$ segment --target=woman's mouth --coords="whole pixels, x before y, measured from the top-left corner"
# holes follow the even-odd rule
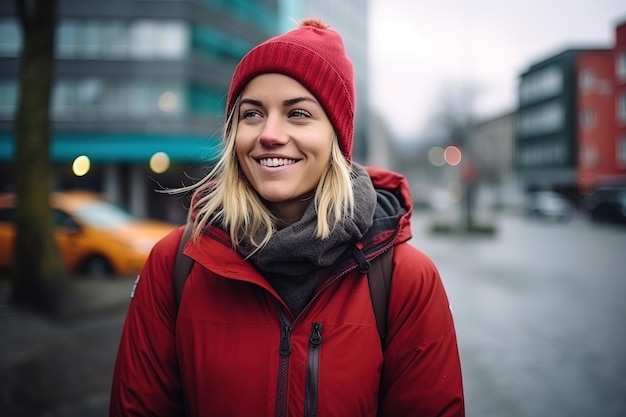
[[[263,166],[268,167],[278,167],[290,165],[294,164],[298,161],[294,159],[280,158],[262,158],[257,161]]]

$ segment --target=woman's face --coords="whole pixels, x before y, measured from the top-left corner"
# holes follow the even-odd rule
[[[252,79],[245,88],[240,97],[238,113],[239,117],[235,139],[235,149],[238,160],[245,176],[251,185],[281,219],[290,224],[299,219],[309,202],[309,198],[314,191],[324,172],[330,164],[331,148],[334,137],[333,128],[321,105],[311,93],[297,81],[287,76],[279,74],[263,74]]]

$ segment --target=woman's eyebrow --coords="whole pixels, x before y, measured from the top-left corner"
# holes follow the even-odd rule
[[[244,104],[244,103],[253,105],[254,106],[261,107],[263,103],[259,100],[248,98],[244,98],[240,100],[240,104]]]
[[[320,104],[314,98],[306,96],[302,96],[304,97],[298,97],[286,100],[283,101],[283,106],[290,106],[298,103],[303,101],[307,101],[311,102],[315,104]]]
[[[306,96],[297,97],[285,100],[282,103],[284,107],[291,106],[301,102],[306,101],[316,104],[319,104],[315,98]],[[251,98],[243,98],[240,100],[240,104],[248,104],[259,107],[263,107],[263,101]]]

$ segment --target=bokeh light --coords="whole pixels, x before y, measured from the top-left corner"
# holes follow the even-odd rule
[[[164,112],[172,112],[177,108],[178,104],[178,99],[176,95],[172,92],[167,91],[160,95],[158,102],[158,108]]]
[[[461,161],[462,157],[461,151],[458,147],[454,146],[450,145],[452,146],[447,146],[444,152],[444,158],[446,162],[450,165],[454,166],[458,165]]]
[[[160,174],[165,172],[169,169],[170,165],[170,159],[168,155],[164,152],[155,152],[150,159],[149,165],[151,170],[155,173]]]
[[[436,166],[443,166],[445,163],[444,153],[444,149],[438,146],[434,146],[429,149],[428,154],[428,158],[431,163],[432,164]]]
[[[74,175],[79,176],[83,176],[87,174],[90,170],[90,159],[85,155],[80,155],[73,161],[72,166],[72,171]]]

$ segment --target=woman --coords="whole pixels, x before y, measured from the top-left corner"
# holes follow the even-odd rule
[[[156,244],[143,270],[128,311],[114,373],[110,410],[110,416],[377,416],[464,416],[464,405],[460,364],[453,321],[439,273],[429,258],[407,243],[410,238],[411,199],[405,179],[395,173],[363,168],[351,160],[355,105],[353,71],[339,35],[319,20],[309,19],[292,31],[262,43],[247,54],[235,69],[228,96],[224,152],[212,172],[192,187],[195,191],[189,217],[195,228],[184,253],[195,261],[186,283],[179,307],[175,301],[172,274],[182,227]],[[388,310],[388,335],[381,347],[365,273],[371,260],[393,247],[393,271]]]

